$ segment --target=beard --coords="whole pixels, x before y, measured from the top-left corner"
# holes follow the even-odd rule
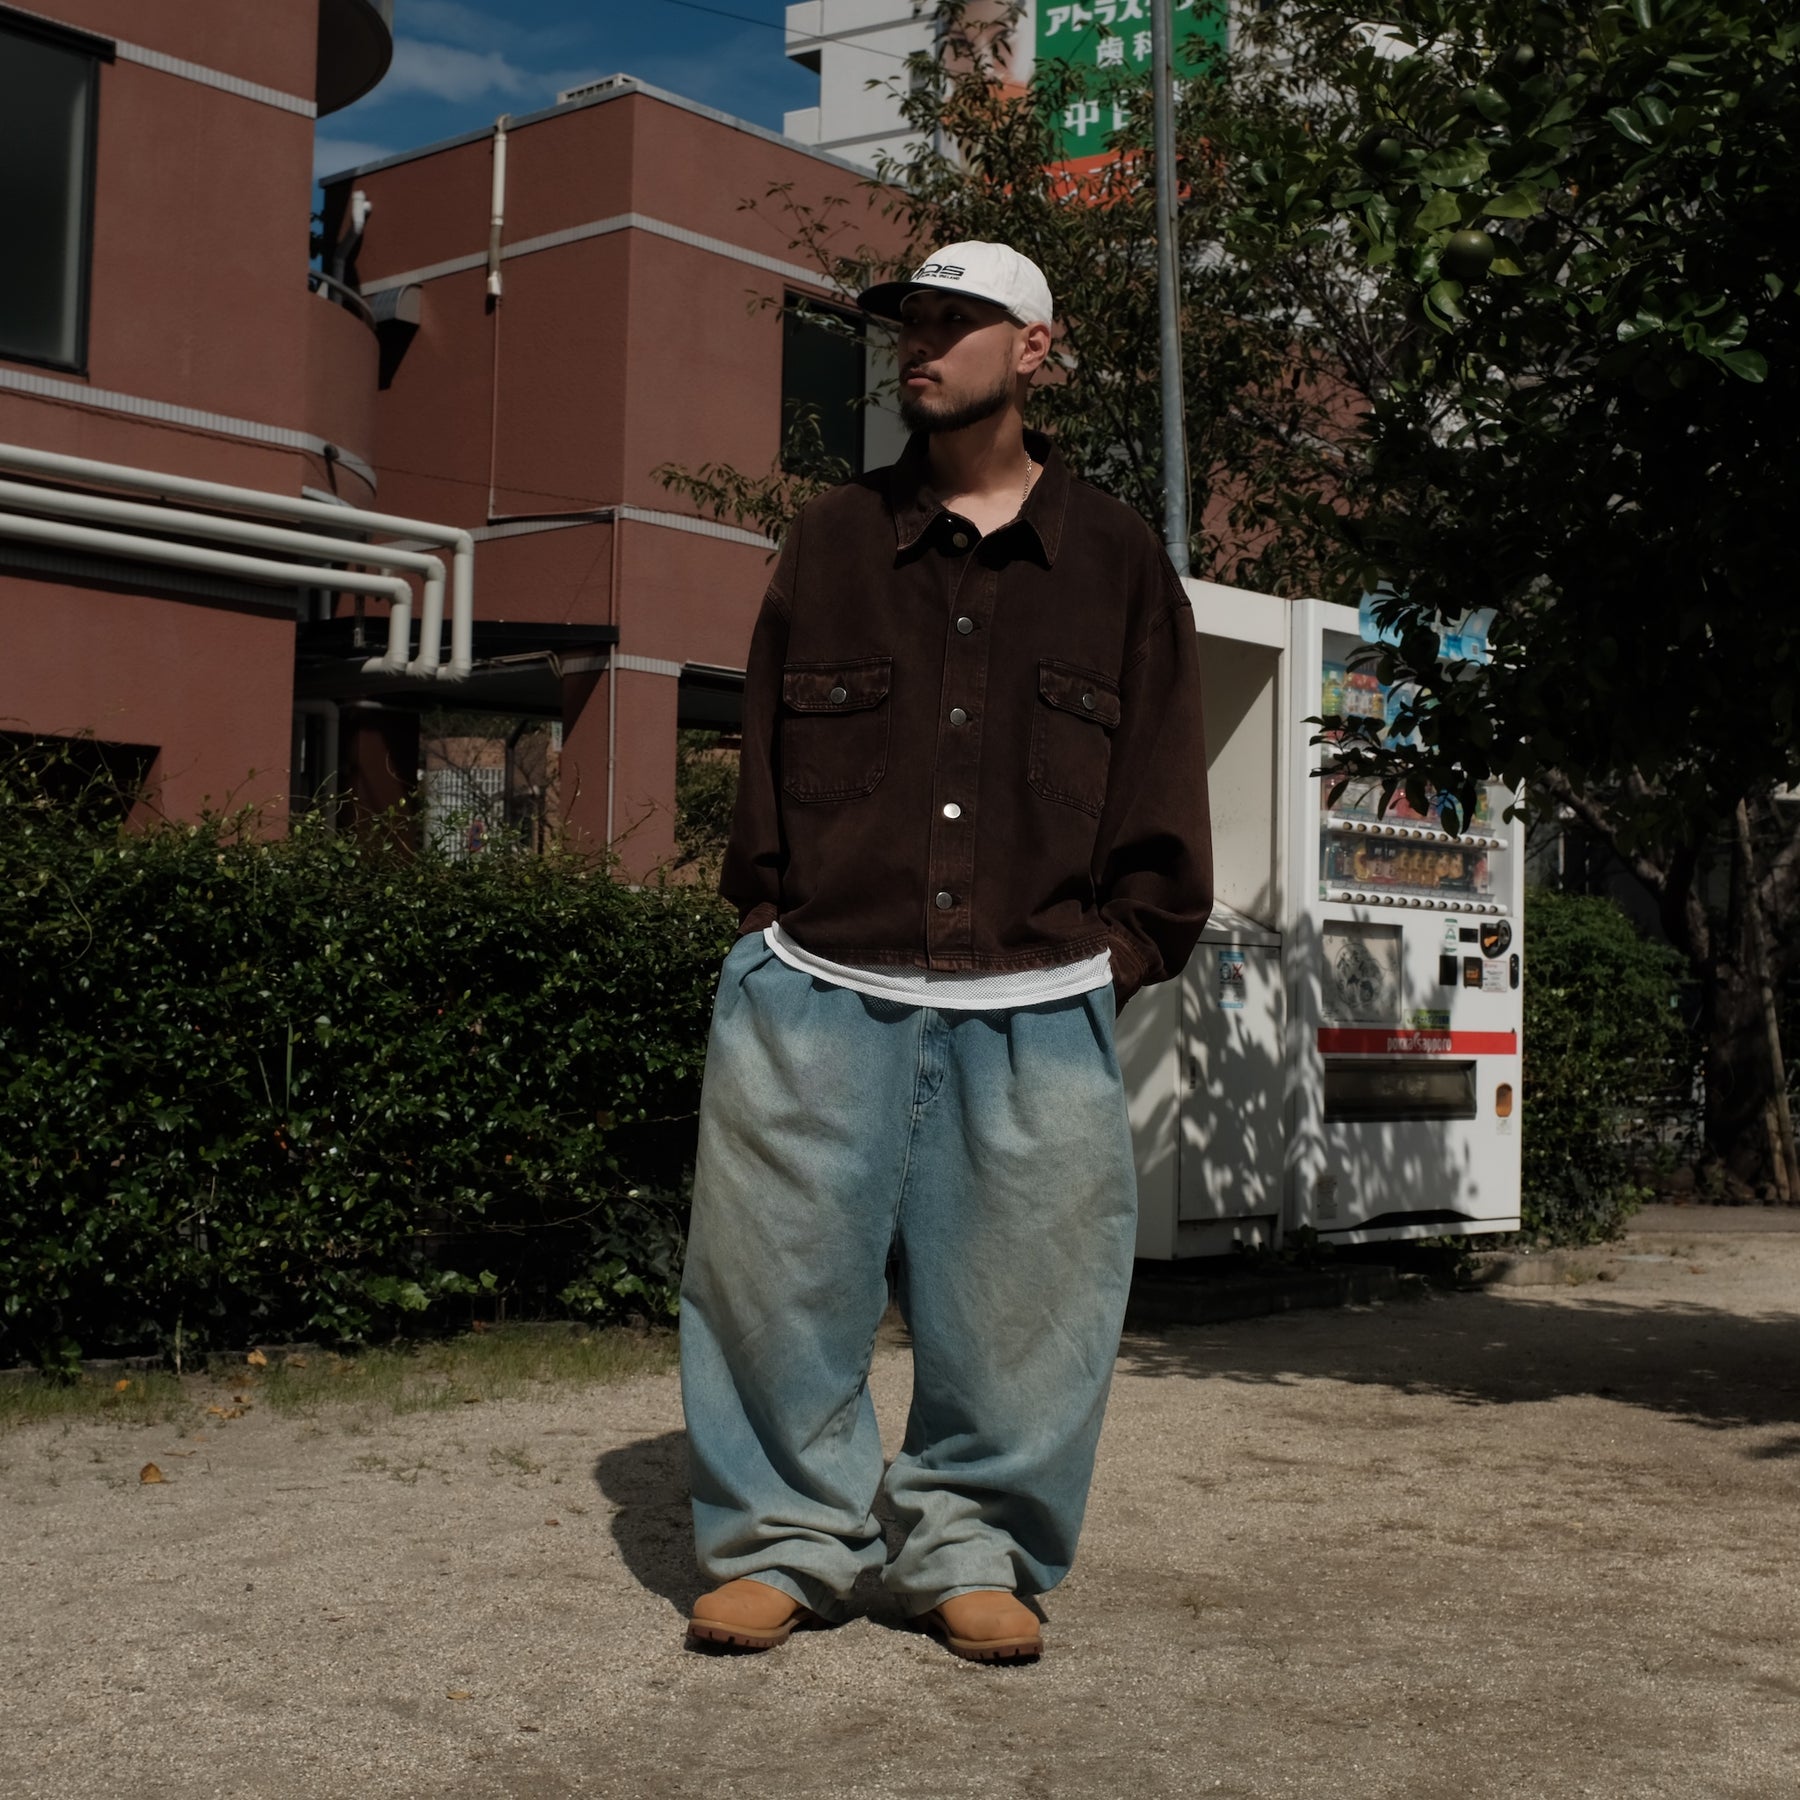
[[[945,403],[928,388],[923,394],[902,393],[898,399],[898,410],[903,424],[910,432],[931,434],[957,431],[981,422],[1000,412],[1012,400],[1014,379],[1009,371],[1002,371],[991,390],[956,402]]]

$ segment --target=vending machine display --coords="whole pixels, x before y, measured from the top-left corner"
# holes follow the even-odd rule
[[[1402,791],[1393,793],[1384,812],[1380,784],[1333,774],[1328,744],[1321,749],[1326,772],[1317,783],[1319,822],[1319,897],[1352,904],[1497,914],[1507,911],[1505,859],[1509,841],[1496,831],[1493,790],[1480,794],[1474,814],[1456,833],[1445,827],[1443,796],[1434,796],[1424,813],[1414,808]],[[1396,717],[1404,697],[1401,686],[1384,686],[1370,669],[1356,667],[1355,658],[1372,656],[1373,647],[1339,631],[1323,633],[1319,718],[1380,721],[1384,731]]]

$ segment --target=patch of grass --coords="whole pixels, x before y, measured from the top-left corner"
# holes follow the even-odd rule
[[[130,1426],[162,1424],[184,1414],[188,1401],[183,1380],[161,1370],[114,1376],[83,1375],[74,1383],[59,1383],[34,1376],[0,1379],[0,1431],[53,1419],[112,1422]]]
[[[312,1419],[334,1412],[343,1430],[366,1434],[372,1413],[404,1414],[520,1397],[550,1387],[603,1385],[670,1370],[676,1365],[677,1341],[674,1332],[517,1324],[426,1343],[376,1347],[349,1355],[326,1352],[270,1356],[261,1368],[219,1358],[209,1371],[180,1377],[156,1370],[112,1378],[87,1375],[67,1385],[34,1377],[0,1380],[0,1430],[56,1419],[71,1422],[106,1420],[129,1425],[206,1422],[209,1404],[234,1413],[243,1399],[285,1417]]]
[[[532,1457],[524,1445],[502,1446],[491,1447],[488,1453],[490,1465],[496,1473],[512,1472],[529,1476],[542,1472],[544,1465]]]
[[[423,1459],[394,1461],[379,1453],[367,1453],[353,1459],[352,1468],[361,1473],[385,1473],[392,1479],[406,1485],[416,1485],[420,1475],[428,1471],[448,1479],[451,1471],[443,1466]]]
[[[374,1348],[352,1355],[323,1354],[272,1359],[258,1387],[270,1410],[288,1416],[313,1416],[319,1409],[347,1402],[396,1414],[446,1410],[460,1405],[520,1397],[542,1386],[596,1386],[673,1368],[677,1353],[674,1333],[512,1325],[427,1343]]]

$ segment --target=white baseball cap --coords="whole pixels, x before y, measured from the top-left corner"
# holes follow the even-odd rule
[[[966,295],[1000,306],[1018,323],[1053,323],[1053,306],[1048,281],[1039,266],[1006,244],[970,240],[938,249],[907,278],[878,284],[863,291],[857,301],[862,309],[879,317],[898,319],[900,302],[912,291],[927,288]]]

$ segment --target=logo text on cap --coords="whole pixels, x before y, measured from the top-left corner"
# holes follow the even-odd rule
[[[964,267],[945,263],[928,263],[915,270],[911,279],[920,280],[935,277],[956,279],[961,277],[966,273]]]

